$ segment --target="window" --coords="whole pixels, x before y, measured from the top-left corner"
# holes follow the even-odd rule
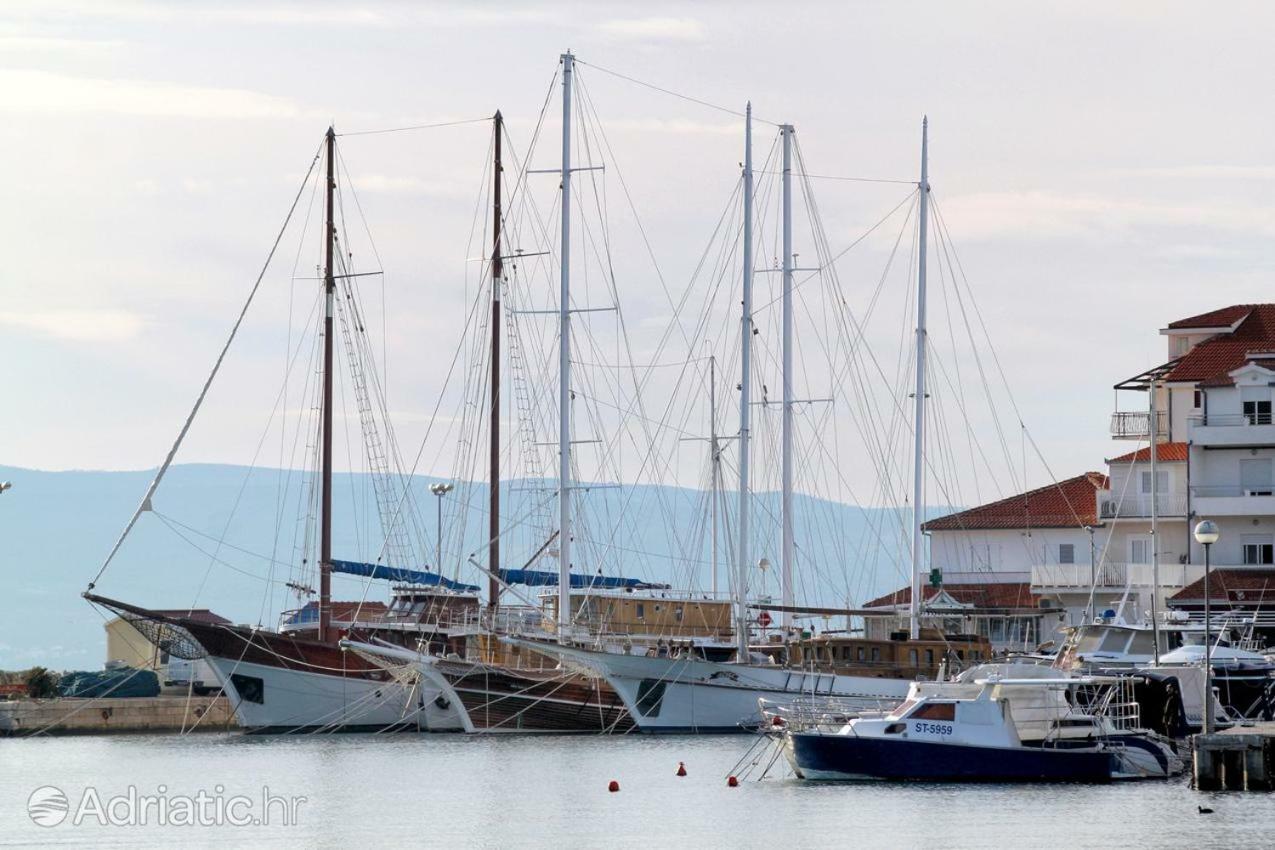
[[[865,651],[864,647],[860,646],[857,650],[857,660],[861,662],[865,660]]]
[[[1145,564],[1150,563],[1150,540],[1146,538],[1134,538],[1130,540],[1130,563],[1139,564]]]
[[[934,653],[933,649],[926,649],[925,651],[926,665],[932,667],[934,664]]]
[[[1075,545],[1070,543],[1059,544],[1058,559],[1058,564],[1075,564]]]
[[[871,652],[871,661],[875,663],[880,661],[880,647],[872,647]]]
[[[1242,535],[1241,540],[1243,555],[1243,564],[1248,565],[1266,565],[1275,564],[1275,546],[1271,535]]]
[[[955,721],[955,703],[947,702],[930,702],[922,705],[910,715],[910,719],[921,719],[945,721]]]
[[[1246,458],[1239,461],[1241,490],[1245,495],[1258,496],[1268,496],[1275,493],[1275,484],[1272,477],[1272,458]]]
[[[645,614],[644,603],[637,603],[636,608],[636,617],[640,620],[644,619]]]
[[[684,610],[682,606],[679,606],[674,609],[675,620],[680,623],[683,619]]]
[[[1272,408],[1269,387],[1242,387],[1241,392],[1243,413],[1249,425],[1272,424]]]
[[[910,666],[915,667],[918,665],[918,650],[914,648],[909,650],[909,662]]]
[[[1156,470],[1156,493],[1164,493],[1168,492],[1168,471],[1162,470]],[[1143,471],[1141,474],[1141,493],[1151,493],[1151,475],[1150,471]]]
[[[1197,388],[1193,393],[1193,409],[1198,410],[1202,409],[1203,405],[1203,392]]]

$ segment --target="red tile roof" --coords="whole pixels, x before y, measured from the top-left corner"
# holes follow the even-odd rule
[[[1254,602],[1275,600],[1275,568],[1260,568],[1232,569],[1222,568],[1211,570],[1209,596],[1211,601],[1238,602]],[[1169,598],[1171,602],[1204,602],[1204,581],[1202,577]]]
[[[1221,315],[1228,311],[1245,312],[1243,320],[1233,332],[1224,333],[1200,343],[1184,356],[1163,379],[1169,382],[1208,382],[1215,385],[1231,383],[1226,374],[1247,362],[1249,354],[1275,346],[1275,304],[1240,305],[1204,315]],[[1175,322],[1170,327],[1180,324]]]
[[[1164,462],[1186,462],[1188,453],[1188,444],[1184,442],[1169,442],[1157,444],[1157,461]],[[1149,462],[1150,458],[1150,447],[1145,447],[1110,460],[1108,464],[1123,463]]]
[[[1008,608],[1039,607],[1040,596],[1031,592],[1030,584],[1025,582],[1000,582],[1000,583],[944,585],[941,590],[925,587],[924,593],[927,604],[933,601],[942,591],[959,602],[973,605],[978,608]],[[893,607],[909,605],[911,600],[911,587],[907,587],[867,602],[864,608]]]
[[[1228,307],[1222,308],[1169,323],[1168,329],[1210,328],[1209,329],[1229,327],[1252,311],[1256,305],[1233,305]]]
[[[1086,525],[1096,525],[1098,521],[1095,491],[1108,487],[1107,475],[1097,472],[1087,472],[1082,475],[991,503],[971,508],[927,522],[922,526],[926,531],[947,530],[1039,528],[1076,528]]]

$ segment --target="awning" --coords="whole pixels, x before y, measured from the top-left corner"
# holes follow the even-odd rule
[[[331,563],[332,570],[336,572],[407,584],[437,586],[461,592],[479,592],[478,586],[462,584],[444,577],[436,573],[390,567],[385,565],[372,564],[339,560],[333,559]]]

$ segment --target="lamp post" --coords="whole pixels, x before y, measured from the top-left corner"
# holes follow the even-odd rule
[[[453,484],[440,482],[430,485],[430,492],[437,497],[437,518],[436,541],[436,568],[441,576],[442,572],[441,557],[442,533],[442,509],[443,497],[455,488]]]
[[[1213,713],[1211,651],[1211,618],[1210,595],[1211,547],[1220,537],[1220,532],[1216,524],[1209,520],[1203,520],[1194,528],[1194,538],[1204,547],[1205,559],[1204,590],[1205,619],[1204,686],[1204,734],[1211,734],[1213,730]]]

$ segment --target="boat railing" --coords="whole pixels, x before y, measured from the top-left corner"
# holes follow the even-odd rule
[[[1135,689],[1135,680],[1131,677],[1121,677],[1118,681],[1104,686],[1103,690],[1090,705],[1090,712],[1096,717],[1105,718],[1114,729],[1125,731],[1141,728],[1140,706],[1136,698]]]
[[[876,700],[868,698],[824,697],[798,697],[780,702],[766,699],[759,699],[759,709],[767,731],[778,730],[805,731],[818,730],[835,731],[853,719],[866,716],[883,715],[897,706],[899,700]]]

